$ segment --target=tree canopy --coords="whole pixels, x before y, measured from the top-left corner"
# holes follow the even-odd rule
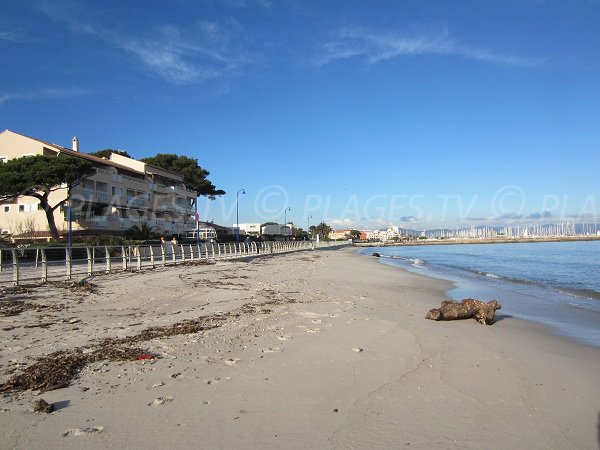
[[[98,157],[103,158],[109,159],[111,153],[113,153],[129,158],[133,158],[129,155],[127,151],[122,150],[110,149],[103,149],[105,150],[100,150],[95,152],[89,153],[90,155]]]
[[[327,239],[332,230],[333,229],[324,222],[320,222],[317,226],[310,226],[309,230],[311,233],[311,235],[316,235],[318,234],[321,239]]]
[[[163,169],[171,171],[181,175],[184,183],[190,189],[195,190],[198,196],[206,196],[213,199],[217,196],[225,195],[225,191],[216,188],[207,178],[210,172],[198,165],[198,160],[185,156],[181,156],[174,154],[162,154],[160,153],[152,157],[140,159],[145,163],[159,167]]]
[[[94,173],[94,169],[90,163],[82,159],[64,156],[47,156],[37,155],[30,157],[26,157],[10,160],[0,165],[0,200],[8,199],[21,195],[37,198],[40,202],[41,208],[45,211],[52,238],[56,240],[60,237],[54,220],[54,210],[69,199],[71,188],[79,183],[83,178]],[[49,205],[49,196],[51,192],[66,186],[67,190],[66,197],[54,205]]]

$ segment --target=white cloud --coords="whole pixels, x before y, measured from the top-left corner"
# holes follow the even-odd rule
[[[353,58],[359,58],[371,64],[406,56],[427,55],[441,55],[456,56],[498,64],[517,66],[535,66],[543,61],[539,58],[529,58],[513,55],[498,53],[484,47],[462,43],[451,37],[449,31],[445,28],[433,33],[407,34],[398,33],[370,32],[362,30],[342,30],[336,33],[334,38],[323,44],[321,51],[312,61],[317,66],[322,66],[338,60]]]
[[[20,43],[24,42],[24,39],[18,34],[13,32],[5,31],[0,30],[0,40],[4,41],[8,41],[16,43]]]
[[[92,94],[92,91],[82,88],[72,87],[70,88],[51,88],[39,89],[31,91],[0,94],[0,105],[8,101],[17,100],[29,100],[52,99],[74,97],[78,97]]]
[[[240,26],[232,20],[222,23],[202,21],[185,28],[168,25],[160,26],[151,30],[144,36],[122,31],[124,24],[103,22],[103,27],[99,26],[100,21],[93,18],[92,12],[84,11],[75,4],[60,4],[41,1],[37,4],[39,10],[57,22],[65,23],[71,32],[78,34],[89,34],[114,47],[134,55],[144,68],[166,80],[178,84],[204,81],[208,79],[223,77],[237,72],[243,65],[251,63],[245,55],[248,49],[234,47],[232,42],[242,31]]]
[[[336,229],[345,228],[343,229],[351,228],[356,224],[350,219],[333,219],[328,222],[328,225],[335,229]]]

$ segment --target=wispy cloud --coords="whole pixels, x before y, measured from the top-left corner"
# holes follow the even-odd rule
[[[438,31],[429,33],[409,34],[397,32],[371,32],[358,29],[350,30],[346,29],[338,31],[331,39],[324,43],[316,56],[312,59],[312,63],[317,66],[322,66],[340,60],[352,58],[359,58],[370,64],[406,56],[429,55],[438,55],[455,56],[497,64],[528,67],[540,64],[543,60],[539,58],[531,58],[514,55],[504,54],[479,46],[460,42],[451,36],[446,27]]]
[[[53,99],[84,96],[93,94],[93,92],[87,89],[75,87],[71,87],[69,88],[47,88],[24,92],[17,92],[0,94],[0,106],[8,101],[17,100],[30,100]]]
[[[140,69],[150,71],[167,81],[179,84],[198,82],[228,76],[238,72],[242,66],[251,63],[247,55],[248,50],[234,45],[235,39],[242,31],[240,25],[231,20],[222,23],[201,21],[185,27],[169,25],[158,26],[143,35],[136,35],[123,31],[123,24],[94,20],[89,12],[86,14],[76,7],[72,8],[43,1],[39,3],[39,10],[56,21],[66,24],[72,33],[92,35],[111,46],[134,56],[141,64]]]
[[[7,41],[15,43],[22,43],[26,42],[26,39],[19,33],[13,31],[1,30],[0,31],[0,41]]]

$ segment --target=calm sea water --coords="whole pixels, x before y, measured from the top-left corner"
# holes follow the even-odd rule
[[[376,251],[382,255],[381,262],[402,267],[412,271],[453,281],[456,287],[448,293],[451,298],[458,299],[470,297],[486,300],[496,299],[502,302],[501,317],[516,317],[549,325],[558,333],[595,346],[600,346],[600,241],[498,244],[430,245],[405,247],[364,248],[361,253],[368,255]]]

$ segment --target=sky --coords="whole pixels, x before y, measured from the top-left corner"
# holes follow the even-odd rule
[[[420,230],[444,227],[557,223],[561,221],[593,222],[600,208],[600,0],[398,0],[394,1],[208,0],[137,1],[37,0],[19,2],[0,0],[0,53],[0,127],[68,147],[76,135],[84,153],[107,148],[123,149],[138,158],[169,152],[193,157],[210,172],[209,180],[228,194],[213,201],[201,197],[199,205],[200,218],[227,225],[235,223],[238,210],[240,223],[290,220],[302,228],[324,221],[334,228],[380,229],[392,225]]]

